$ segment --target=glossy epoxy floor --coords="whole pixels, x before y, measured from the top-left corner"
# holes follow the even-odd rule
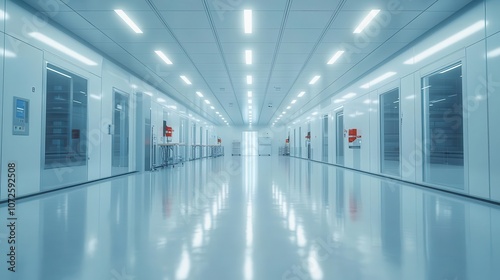
[[[93,185],[75,188],[33,198],[18,203],[18,240],[17,273],[8,273],[6,263],[6,226],[0,228],[1,254],[0,279],[104,279],[108,280],[239,279],[342,279],[434,279],[447,280],[470,279],[500,279],[500,208],[489,204],[416,187],[403,185],[367,175],[330,166],[287,157],[227,157],[198,161],[152,173],[136,174]],[[6,205],[0,205],[1,220],[6,221]]]

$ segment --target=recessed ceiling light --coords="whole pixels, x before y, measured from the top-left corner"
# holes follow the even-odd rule
[[[246,50],[245,53],[246,64],[252,64],[253,60],[252,50]]]
[[[297,101],[298,100],[293,100],[292,99],[291,104],[295,104]]]
[[[124,11],[120,9],[115,9],[117,10],[114,10],[122,19],[135,33],[143,33],[141,29],[134,23]]]
[[[252,18],[252,10],[244,10],[244,25],[245,33],[248,34],[252,33],[253,29]]]
[[[166,102],[166,100],[162,98],[157,98],[157,101],[160,102]]]
[[[305,95],[306,92],[302,91],[303,92],[300,92],[298,96],[299,98]]]
[[[155,52],[165,63],[170,65],[173,64],[171,60],[161,51],[160,50],[156,50]]]
[[[333,64],[341,57],[344,52],[345,51],[337,51],[333,56],[328,62],[327,64],[331,65],[332,64]]]
[[[247,84],[251,85],[252,83],[253,85],[253,77],[251,75],[247,75],[246,80],[247,80]]]
[[[282,114],[285,115],[286,113],[286,111],[283,111]]]
[[[221,113],[217,112],[215,113],[218,115]]]
[[[182,75],[180,77],[186,84],[191,85],[192,83],[191,82],[186,76]]]
[[[248,102],[250,104],[252,104],[252,99],[249,99]]]
[[[198,91],[199,92],[196,92],[197,95],[202,98],[203,97],[204,97],[202,93]]]
[[[367,89],[371,86],[375,85],[397,74],[396,72],[388,72],[378,77],[371,81],[361,86],[361,88]]]
[[[375,17],[380,11],[379,9],[374,9],[376,10],[371,10],[369,13],[362,21],[354,31],[353,33],[361,33],[369,24]]]
[[[210,101],[206,99],[205,102],[206,104],[210,104]]]
[[[318,113],[319,112],[316,112],[312,113],[312,115],[317,115]]]
[[[308,83],[311,85],[315,84],[320,78],[322,76],[316,76]]]
[[[249,105],[248,108],[251,109],[252,109],[252,105]]]
[[[288,105],[287,110],[291,109],[291,106],[289,106]]]
[[[358,94],[352,92],[350,93],[349,93],[343,96],[342,99],[349,99],[354,97]]]
[[[215,108],[214,106],[210,106],[210,107],[213,111]]]
[[[252,95],[252,91],[248,91],[248,97],[251,98],[253,94]]]

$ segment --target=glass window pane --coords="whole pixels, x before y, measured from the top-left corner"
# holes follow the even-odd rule
[[[86,137],[87,131],[87,80],[74,74],[47,63],[46,113],[45,146],[45,169],[58,168],[68,166],[79,166],[86,165],[87,159]]]
[[[464,189],[464,149],[462,95],[462,69],[461,64],[456,64],[425,77],[422,80],[423,107],[424,157],[424,181],[429,183]]]
[[[381,95],[380,96],[381,128],[381,172],[389,175],[400,176],[400,109],[399,90],[395,89]]]

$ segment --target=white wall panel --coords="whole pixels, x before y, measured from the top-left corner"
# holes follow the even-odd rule
[[[365,171],[369,171],[370,167],[370,142],[373,138],[370,131],[369,108],[363,103],[363,99],[359,98],[347,103],[344,108],[344,129],[348,131],[350,129],[357,129],[358,135],[361,135],[361,149],[354,149],[348,148],[348,138],[345,139],[345,166]]]
[[[487,87],[488,91],[489,121],[488,123],[489,141],[490,169],[489,168],[491,188],[491,199],[493,200],[500,201],[500,172],[498,172],[500,169],[500,130],[498,127],[498,120],[500,120],[500,97],[499,99],[500,91],[500,78],[497,73],[500,73],[500,52],[497,54],[495,50],[500,49],[500,33],[490,37],[487,41],[488,51],[488,74]]]
[[[466,49],[466,58],[465,67],[462,72],[465,78],[464,99],[463,105],[464,109],[464,119],[466,124],[465,137],[469,140],[464,143],[468,145],[463,148],[467,151],[465,159],[468,163],[469,191],[470,195],[487,199],[490,197],[489,186],[489,161],[485,159],[489,159],[488,140],[488,125],[488,116],[487,89],[484,84],[486,80],[486,42],[482,41]]]
[[[500,10],[500,1],[496,0],[485,0],[486,12],[486,19],[488,23],[487,28],[487,34],[485,35],[489,36],[496,33],[500,31],[500,17],[498,17],[498,13]]]
[[[9,162],[16,162],[16,174],[17,196],[27,195],[40,191],[41,153],[42,124],[40,116],[42,115],[42,95],[43,91],[42,84],[42,67],[43,55],[42,51],[17,40],[10,38],[16,45],[15,57],[10,57],[5,59],[5,68],[9,70],[4,73],[3,99],[2,146],[2,170],[8,170],[7,166]],[[30,101],[29,106],[28,118],[29,124],[29,135],[25,136],[17,135],[13,135],[13,127],[12,123],[14,111],[13,112],[14,96],[26,99]],[[6,177],[2,177],[2,199],[6,199]]]

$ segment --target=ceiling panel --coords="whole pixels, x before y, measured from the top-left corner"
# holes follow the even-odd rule
[[[400,0],[396,1],[376,0],[357,0],[355,1],[347,1],[345,5],[343,6],[343,10],[363,10],[367,11],[373,9],[380,9],[390,11],[406,10],[410,11],[413,10],[418,11],[422,11],[426,9],[437,0],[417,0],[419,1],[411,0]],[[454,0],[445,0],[453,3]]]
[[[177,39],[182,43],[215,43],[215,39],[214,37],[211,29],[173,29],[173,31]]]
[[[153,3],[158,10],[175,11],[180,11],[184,10],[191,11],[202,11],[206,10],[204,8],[203,1],[197,0],[152,0]],[[211,2],[210,0],[209,3]]]
[[[332,11],[336,9],[340,1],[341,0],[309,0],[307,1],[294,1],[292,4],[292,10],[297,11],[297,10],[312,11],[310,10],[319,11],[328,11],[326,10]]]
[[[407,29],[423,29],[427,30],[432,28],[439,24],[439,23],[453,14],[453,12],[424,12],[413,20],[413,21],[406,26]]]
[[[132,10],[150,10],[150,8],[146,1],[138,1],[108,0],[104,1],[100,0],[96,0],[74,1],[66,0],[65,2],[73,9],[77,11],[102,11],[106,10],[111,11],[115,9]]]
[[[192,29],[198,28],[205,29],[210,28],[208,19],[205,11],[202,10],[198,11],[186,11],[188,10],[180,11],[173,11],[169,10],[167,11],[162,11],[160,12],[164,20],[166,21],[170,28],[177,29],[183,29],[181,28]]]
[[[294,29],[287,28],[284,33],[282,40],[284,42],[291,42],[289,43],[298,42],[317,42],[323,32],[324,29],[318,28],[314,29],[310,28],[292,28]]]
[[[328,11],[291,11],[288,17],[286,28],[324,28],[331,18],[333,13]]]

